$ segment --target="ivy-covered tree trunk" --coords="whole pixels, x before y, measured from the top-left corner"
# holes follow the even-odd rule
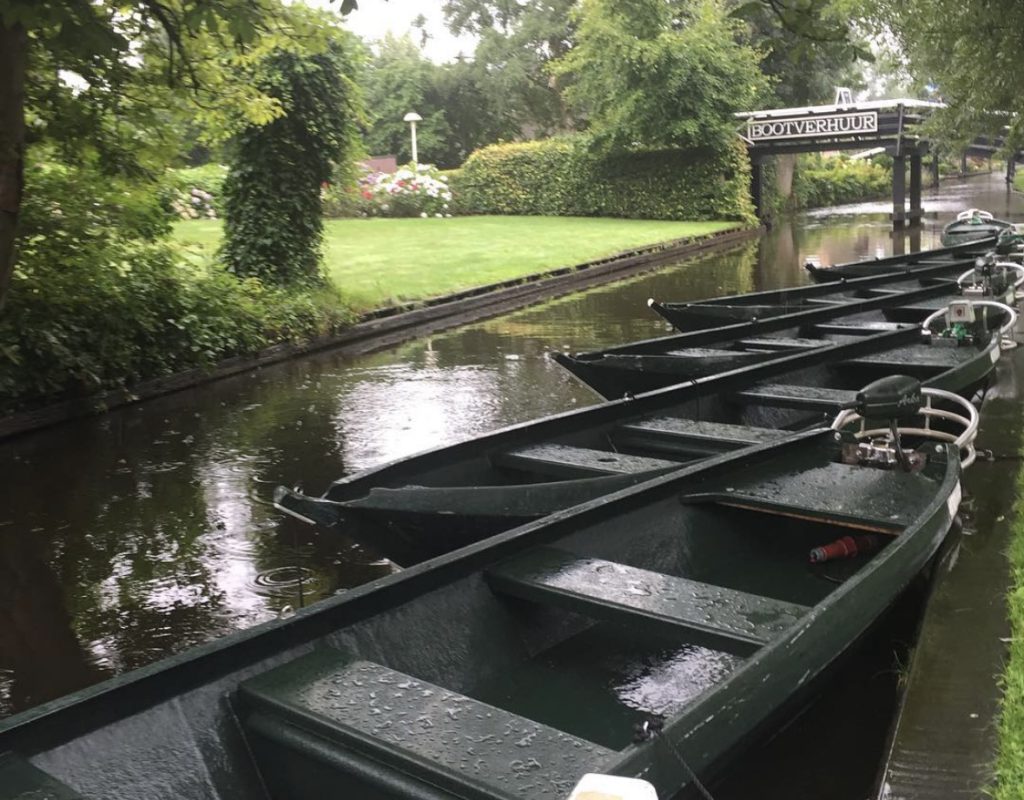
[[[334,165],[351,159],[358,137],[356,123],[360,116],[358,94],[353,83],[354,65],[352,40],[338,37],[323,54],[308,56],[279,51],[269,55],[260,66],[257,80],[262,90],[279,100],[285,113],[265,126],[249,126],[238,135],[228,177],[224,184],[225,239],[222,255],[229,269],[239,275],[257,277],[271,284],[288,285],[323,282],[319,258],[323,232],[321,186],[332,177]]]
[[[17,226],[23,193],[25,137],[24,97],[28,47],[28,38],[25,28],[18,23],[8,27],[0,24],[0,309],[2,309],[14,267]]]

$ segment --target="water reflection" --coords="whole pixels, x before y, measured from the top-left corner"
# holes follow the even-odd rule
[[[709,256],[352,360],[327,352],[1,444],[4,472],[0,487],[0,716],[274,616],[286,605],[299,606],[387,573],[390,568],[337,535],[328,536],[280,515],[266,503],[279,482],[319,492],[340,475],[513,423],[597,401],[547,357],[547,351],[589,349],[666,333],[666,324],[646,310],[647,297],[678,300],[803,283],[809,257],[828,263],[887,254],[898,244],[890,235],[884,203],[837,209],[776,226],[764,238]],[[926,208],[945,211],[976,205],[1008,218],[1021,218],[1021,202],[1008,199],[997,180],[974,179],[931,196]],[[927,220],[921,245],[935,246],[941,220]]]

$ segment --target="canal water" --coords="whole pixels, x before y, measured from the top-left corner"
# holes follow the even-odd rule
[[[324,353],[0,443],[0,717],[278,615],[285,606],[301,606],[391,572],[394,567],[371,552],[282,516],[268,504],[275,486],[285,484],[318,493],[339,476],[517,422],[597,402],[597,398],[547,357],[550,350],[584,350],[667,333],[669,328],[646,309],[647,297],[679,301],[804,283],[804,262],[833,263],[937,246],[940,227],[963,208],[977,206],[1009,219],[1024,220],[1024,203],[995,174],[947,184],[926,196],[926,225],[913,237],[893,237],[883,202],[816,211],[778,225],[758,241],[355,359]],[[858,798],[866,793],[832,793],[828,796]]]

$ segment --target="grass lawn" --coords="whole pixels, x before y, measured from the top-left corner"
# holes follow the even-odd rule
[[[1018,491],[1012,526],[1012,536],[1009,552],[1011,575],[1011,587],[1008,599],[1008,608],[1011,625],[1011,638],[1008,660],[1002,680],[1003,696],[999,721],[999,751],[996,763],[996,784],[991,795],[998,800],[1017,800],[1024,796],[1024,468],[1017,477]]]
[[[325,265],[328,274],[358,309],[369,309],[404,300],[416,300],[595,259],[640,246],[737,227],[737,222],[681,222],[600,218],[476,216],[445,219],[365,219],[327,220],[325,228]],[[199,257],[210,257],[221,239],[221,222],[202,220],[177,223],[174,236],[180,241],[192,244]]]

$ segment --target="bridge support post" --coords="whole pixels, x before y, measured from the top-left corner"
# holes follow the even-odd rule
[[[914,226],[920,226],[923,215],[922,198],[922,154],[918,152],[912,152],[910,160],[910,196],[909,225]]]
[[[893,211],[891,216],[894,229],[902,229],[906,221],[906,171],[905,156],[896,154],[893,158]]]
[[[966,151],[961,153],[960,166],[960,177],[965,177],[968,173],[968,168],[967,155]]]
[[[932,181],[932,187],[938,187],[940,183],[940,161],[939,154],[937,151],[933,153],[931,161]]]
[[[1016,170],[1016,163],[1017,159],[1020,154],[1018,150],[1008,155],[1006,169],[1006,183],[1011,185],[1014,181]]]
[[[759,219],[763,217],[764,211],[763,205],[764,193],[764,171],[763,162],[759,159],[752,159],[751,168],[751,196],[755,209],[755,213]]]

